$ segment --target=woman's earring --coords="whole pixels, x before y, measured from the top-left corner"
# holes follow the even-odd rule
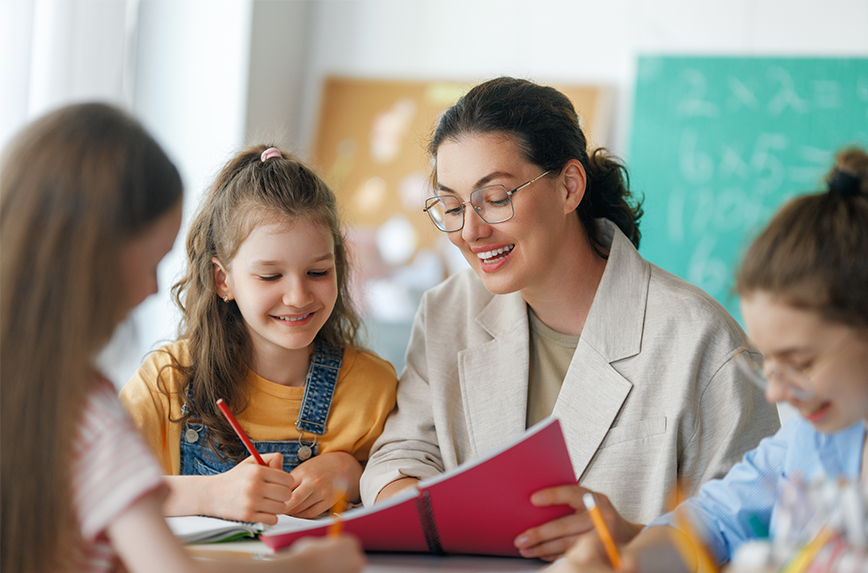
[[[222,298],[224,302],[224,303],[228,303],[229,299],[228,295],[224,295]]]

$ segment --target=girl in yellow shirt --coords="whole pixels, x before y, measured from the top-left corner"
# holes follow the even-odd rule
[[[333,505],[347,483],[347,498],[357,502],[359,477],[370,450],[395,402],[397,379],[392,365],[357,346],[359,321],[349,297],[346,243],[340,229],[334,193],[310,168],[294,156],[263,145],[242,151],[224,167],[191,225],[187,239],[188,266],[185,277],[172,288],[183,315],[180,340],[153,352],[121,392],[121,399],[163,465],[171,491],[165,507],[166,515],[200,514],[253,522],[276,523],[278,513],[313,518]],[[268,466],[260,466],[252,459],[215,404],[220,397],[228,404]]]

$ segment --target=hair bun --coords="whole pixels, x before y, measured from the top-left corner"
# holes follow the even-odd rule
[[[827,186],[830,193],[834,192],[843,197],[848,197],[860,195],[860,179],[855,175],[839,168],[835,168],[828,180]]]

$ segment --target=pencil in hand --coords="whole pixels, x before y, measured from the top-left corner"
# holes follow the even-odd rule
[[[341,515],[346,508],[347,502],[348,485],[345,480],[339,478],[336,482],[335,488],[338,493],[337,501],[333,507],[332,511],[335,517],[335,521],[329,526],[327,534],[330,537],[335,537],[341,534],[343,523]]]
[[[224,402],[222,398],[216,400],[216,404],[250,453],[255,459],[259,465],[263,466],[267,466],[267,465],[262,458],[233,415]]]
[[[583,494],[583,502],[590,516],[614,569],[619,569],[621,565],[621,560],[614,541],[606,525],[600,509],[596,505],[593,495],[591,492]]]

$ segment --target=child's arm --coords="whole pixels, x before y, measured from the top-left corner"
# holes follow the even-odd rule
[[[301,541],[272,561],[244,563],[232,562],[196,561],[187,553],[165,523],[160,506],[162,491],[154,491],[141,498],[115,519],[108,528],[107,535],[113,547],[131,573],[149,573],[153,571],[168,573],[243,572],[300,572],[323,573],[340,572],[353,573],[361,571],[364,564],[364,558],[356,541],[348,536]]]
[[[293,488],[297,485],[293,476],[282,469],[282,454],[276,453],[262,456],[268,467],[258,465],[251,455],[227,472],[210,476],[165,476],[170,489],[170,494],[163,508],[165,516],[192,515],[204,515],[239,521],[258,522],[273,525],[277,523],[277,515],[285,513],[286,503],[291,497]]]
[[[347,484],[346,500],[353,503],[359,502],[359,481],[362,471],[361,464],[350,453],[338,451],[320,454],[302,463],[291,472],[294,482],[292,496],[286,504],[285,512],[296,517],[314,518],[329,510],[336,502],[342,491],[338,491],[336,484]]]
[[[562,555],[577,541],[578,537],[593,531],[594,526],[585,508],[581,497],[590,490],[577,485],[566,485],[538,491],[531,496],[531,502],[538,506],[560,505],[565,504],[575,509],[573,513],[525,531],[516,538],[516,545],[523,557],[533,557],[548,560],[553,560]],[[617,511],[605,495],[595,492],[595,499],[614,540],[618,544],[625,544],[634,538],[642,529],[643,525],[628,522]]]

